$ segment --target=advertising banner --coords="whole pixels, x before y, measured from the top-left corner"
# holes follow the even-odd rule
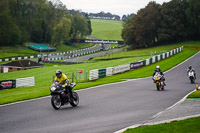
[[[123,72],[130,70],[130,64],[125,64],[127,65],[121,65],[114,67],[113,68],[113,74],[115,74]]]
[[[142,62],[134,62],[136,63],[131,63],[130,65],[130,69],[136,69],[142,67]]]
[[[125,43],[123,41],[113,40],[96,40],[82,39],[72,39],[71,41],[74,43],[91,43],[104,44],[118,44],[122,45]]]
[[[2,80],[4,81],[0,81],[0,90],[5,89],[15,88],[16,86],[16,80]]]

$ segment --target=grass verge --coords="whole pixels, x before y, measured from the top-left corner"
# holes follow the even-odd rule
[[[200,90],[196,91],[195,91],[188,96],[187,98],[200,98]]]
[[[198,118],[193,118],[185,120],[179,121],[174,121],[170,123],[161,124],[148,126],[138,127],[133,129],[129,129],[123,133],[199,133],[200,131],[200,127],[199,120],[200,122],[200,117],[196,117]]]

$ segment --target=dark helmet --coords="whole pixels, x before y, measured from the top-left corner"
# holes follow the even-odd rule
[[[57,78],[60,78],[62,75],[62,71],[60,70],[56,70],[56,74]]]
[[[188,68],[191,69],[192,69],[192,66],[190,64]]]
[[[156,70],[159,71],[160,71],[160,66],[158,66],[160,65],[156,66]]]

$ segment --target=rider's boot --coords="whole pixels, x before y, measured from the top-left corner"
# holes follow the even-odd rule
[[[166,86],[165,80],[164,82],[163,80],[163,85]]]

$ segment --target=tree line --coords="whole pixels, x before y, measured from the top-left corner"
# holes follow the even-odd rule
[[[113,14],[112,14],[108,12],[106,13],[102,11],[103,12],[95,13],[89,13],[89,17],[91,18],[93,18],[97,19],[95,18],[99,19],[103,19],[114,20],[118,20],[119,21],[120,20],[120,16]]]
[[[166,44],[180,42],[190,40],[199,40],[200,38],[200,1],[198,0],[172,0],[169,2],[161,4],[163,5],[158,4],[154,1],[149,3],[145,8],[139,10],[136,15],[125,20],[123,24],[122,37],[126,43],[135,48],[148,47],[157,45],[162,44]]]
[[[102,11],[98,13],[87,13],[80,10],[75,10],[73,9],[68,11],[70,12],[68,13],[72,14],[74,12],[79,12],[81,15],[86,16],[89,18],[94,19],[101,19],[112,20],[116,20],[120,21],[120,19],[121,19],[119,15],[116,15],[109,12],[106,13]]]
[[[72,38],[81,38],[89,34],[92,32],[90,19],[86,16],[81,15],[79,12],[73,12],[73,14],[69,14],[69,13],[65,5],[64,5],[58,0],[54,1],[44,0],[1,0],[0,5],[0,45],[9,45],[22,44],[26,42],[47,43],[53,44],[55,46],[59,44],[69,40]]]

